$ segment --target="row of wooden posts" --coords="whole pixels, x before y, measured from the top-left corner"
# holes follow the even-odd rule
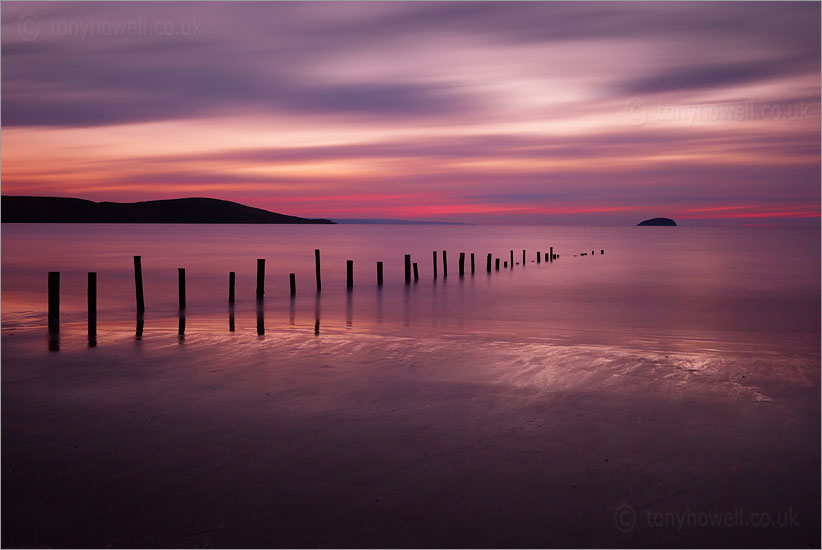
[[[48,272],[48,319],[49,329],[53,331],[59,330],[60,280],[60,272]],[[145,309],[142,274],[141,256],[133,256],[137,314],[143,314]],[[88,272],[88,311],[90,323],[96,319],[97,309],[96,298],[97,272]],[[411,255],[407,253],[404,257],[404,269],[405,283],[410,284],[413,275],[413,281],[417,282],[419,278],[418,264],[411,261]],[[264,298],[265,259],[257,259],[256,299],[260,300]],[[186,293],[185,268],[178,268],[178,290],[180,311],[186,309]],[[315,248],[315,268],[317,293],[322,290],[320,259],[320,250]],[[235,271],[229,272],[229,283],[228,302],[232,305],[235,301]],[[347,260],[346,271],[346,286],[350,291],[353,287],[353,260]],[[464,277],[466,254],[461,251],[458,262],[459,276]],[[383,285],[383,261],[377,261],[377,285]],[[438,252],[433,250],[433,278],[438,279]],[[559,258],[551,246],[545,254],[545,262],[553,261]],[[296,294],[296,282],[295,273],[289,273],[291,297]],[[442,264],[443,278],[447,277],[447,252],[442,250]],[[510,250],[510,261],[505,261],[503,265],[505,269],[514,267],[514,251]],[[489,274],[492,270],[492,254],[488,253],[486,260],[486,270]],[[470,253],[470,272],[475,274],[475,254]],[[500,271],[500,258],[496,257],[494,264],[494,270]],[[538,251],[536,255],[536,263],[542,263],[542,254]],[[526,251],[522,250],[522,263],[526,263]],[[579,254],[584,256],[588,252]]]

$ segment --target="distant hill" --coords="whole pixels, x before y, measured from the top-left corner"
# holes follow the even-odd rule
[[[399,224],[422,225],[470,225],[466,223],[442,221],[419,221],[409,220],[387,219],[370,219],[348,218],[336,218],[332,221],[339,224]]]
[[[70,198],[25,196],[2,196],[2,209],[0,216],[1,222],[20,223],[169,223],[258,224],[334,224],[329,219],[310,219],[285,215],[228,201],[208,198],[187,198],[129,203],[101,202]]]
[[[677,226],[676,222],[669,218],[653,218],[651,219],[645,220],[637,224],[639,226]]]

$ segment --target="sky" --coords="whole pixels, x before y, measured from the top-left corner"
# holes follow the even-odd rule
[[[820,225],[820,3],[493,2],[303,3],[22,3],[2,3],[2,188],[2,194],[79,197],[99,201],[130,201],[197,196],[220,198],[292,215],[334,218],[394,218],[492,224],[632,224],[649,217],[666,216],[688,225]]]

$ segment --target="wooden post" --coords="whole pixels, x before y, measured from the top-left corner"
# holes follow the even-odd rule
[[[433,275],[434,279],[437,279],[437,251],[433,251]]]
[[[179,305],[179,309],[183,310],[186,309],[186,298],[185,275],[185,268],[178,268],[178,285]]]
[[[235,320],[234,307],[233,302],[229,307],[229,331],[231,332],[235,332]]]
[[[134,256],[134,262],[135,284],[136,294],[137,312],[142,314],[145,310],[143,291],[143,286],[141,264],[141,256]]]
[[[595,252],[593,249],[591,252],[592,257],[594,254],[595,256]]]
[[[256,299],[262,299],[264,295],[264,289],[265,267],[265,259],[257,259],[257,274]]]
[[[523,250],[522,253],[522,265],[525,265],[526,261],[526,250]]]
[[[541,263],[541,252],[539,251],[537,251],[536,256],[536,263]]]
[[[89,272],[88,275],[87,291],[88,303],[88,318],[96,318],[97,310],[97,297],[96,293],[97,283],[97,272]]]
[[[347,288],[352,290],[353,286],[353,260],[347,260]]]
[[[601,250],[601,255],[604,254],[604,249]]]
[[[321,279],[320,256],[320,250],[315,248],[315,261],[316,281],[317,291],[320,292],[321,290]]]
[[[181,311],[179,315],[178,326],[178,336],[180,340],[184,339],[185,330],[185,326],[186,320],[185,313]]]
[[[265,334],[264,321],[264,314],[263,303],[258,300],[256,308],[257,333],[260,337]]]
[[[228,301],[233,304],[235,301],[235,272],[229,272],[229,290]]]
[[[415,283],[418,282],[419,278],[418,269],[418,265],[415,261],[413,264],[413,268],[414,278]]]
[[[506,268],[507,270],[508,266],[508,261],[505,261],[504,264],[504,268]]]
[[[48,325],[49,331],[55,331],[59,330],[60,287],[60,272],[48,272]]]
[[[500,267],[500,258],[496,258],[495,261],[495,270],[498,271],[499,271]]]
[[[492,260],[492,255],[493,254],[489,253],[487,255],[487,272],[489,273],[491,272]]]
[[[379,261],[378,263],[377,261],[377,282],[378,286],[384,285],[383,284],[383,262]]]
[[[550,260],[553,261],[554,257],[553,251],[553,247],[550,247]]]
[[[97,343],[96,334],[96,316],[97,312],[96,295],[96,272],[88,272],[88,279],[87,291],[88,303],[88,347],[96,347]]]
[[[406,253],[404,257],[405,279],[405,283],[410,285],[411,279],[411,255]]]
[[[471,262],[471,270],[472,276],[475,272],[475,254],[473,253],[472,252],[470,256]]]
[[[447,276],[447,260],[446,251],[444,250],[442,251],[443,269],[443,277],[446,278]]]
[[[462,277],[464,276],[464,272],[465,254],[464,252],[460,252],[458,265],[459,267],[459,276]]]
[[[510,250],[510,266],[513,270],[514,260],[513,250]]]
[[[296,288],[295,273],[291,273],[289,274],[290,286],[290,295],[293,296],[296,294]]]

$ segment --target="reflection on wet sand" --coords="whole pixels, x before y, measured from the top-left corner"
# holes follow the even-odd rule
[[[352,297],[353,291],[349,290],[346,296],[346,327],[351,328],[353,324],[353,308]]]
[[[185,338],[185,329],[186,319],[184,311],[185,310],[181,310],[179,314],[178,327],[178,339],[181,343]]]
[[[96,317],[97,316],[89,316],[88,321],[88,347],[96,347],[97,343]]]
[[[258,299],[256,305],[257,332],[257,336],[261,336],[265,334],[264,317],[264,303],[262,299]]]
[[[381,325],[383,321],[383,300],[382,287],[378,286],[376,290],[377,294],[376,295],[376,322]]]
[[[410,299],[410,287],[405,287],[404,291],[403,304],[403,325],[407,327],[410,323],[409,315]]]
[[[55,327],[50,324],[48,331],[48,347],[49,351],[59,351],[59,329]]]
[[[314,334],[319,336],[320,330],[320,294],[318,293],[315,299],[315,319]]]

